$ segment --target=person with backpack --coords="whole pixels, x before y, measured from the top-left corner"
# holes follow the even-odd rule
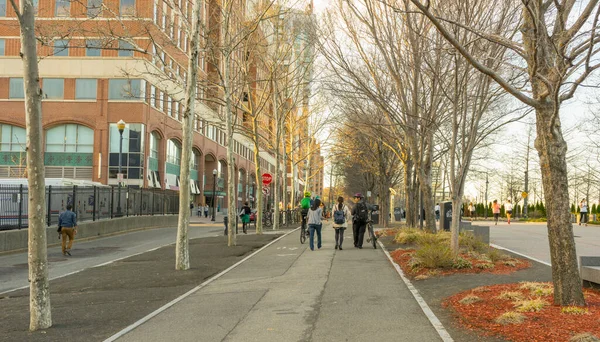
[[[321,203],[320,199],[315,199],[311,207],[308,212],[307,219],[309,231],[309,243],[310,249],[314,251],[314,236],[316,231],[317,237],[317,246],[319,250],[322,246],[322,237],[321,233],[323,209],[320,207]]]
[[[333,227],[335,230],[335,239],[336,243],[335,245],[335,249],[343,250],[342,246],[344,230],[347,228],[347,223],[351,213],[347,206],[343,203],[345,198],[341,197],[338,197],[338,203],[332,208],[333,214]]]
[[[360,193],[356,193],[354,197],[356,204],[352,210],[353,222],[353,226],[354,244],[356,248],[362,249],[362,246],[366,229],[366,225],[368,220],[368,213],[369,207],[365,201],[363,195]]]
[[[304,194],[304,198],[301,200],[300,205],[302,220],[302,226],[306,226],[306,218],[310,207],[312,206],[313,202],[311,199],[311,194],[309,191],[305,191]],[[307,236],[309,233],[307,228],[307,230]]]
[[[245,202],[241,209],[240,214],[240,216],[242,220],[243,228],[243,233],[247,235],[247,227],[250,221],[251,208],[249,207],[248,202]]]

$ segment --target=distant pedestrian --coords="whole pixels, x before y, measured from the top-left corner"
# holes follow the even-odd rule
[[[240,214],[240,216],[242,220],[243,228],[243,233],[247,235],[247,227],[250,221],[251,208],[249,207],[248,202],[245,202],[241,209]]]
[[[365,202],[364,197],[361,193],[357,193],[354,197],[356,204],[352,210],[353,220],[353,226],[354,244],[356,248],[362,249],[362,246],[366,229],[366,225],[368,220],[368,213],[369,207],[367,203]]]
[[[194,203],[192,201],[190,204],[190,216],[193,216]]]
[[[500,206],[497,200],[494,200],[492,206],[492,210],[494,217],[495,225],[497,225],[500,213]]]
[[[581,225],[581,223],[585,223],[585,226],[589,225],[588,224],[588,207],[586,199],[582,199],[579,205],[580,211],[580,216],[579,225]]]
[[[471,220],[472,222],[476,214],[476,212],[474,204],[471,202],[468,207],[468,209],[470,213]]]
[[[505,210],[507,218],[507,221],[509,225],[510,223],[511,217],[513,209],[513,206],[510,199],[507,199],[507,202],[503,205],[505,206]]]
[[[343,250],[342,245],[344,237],[344,232],[347,227],[347,222],[351,215],[351,213],[347,206],[343,203],[345,198],[341,197],[338,197],[338,203],[332,208],[333,212],[333,227],[335,230],[335,239],[336,243],[335,245],[335,249]]]
[[[309,231],[309,243],[310,249],[314,251],[314,236],[316,231],[317,237],[317,246],[319,250],[322,246],[322,238],[321,234],[322,222],[323,209],[320,207],[321,203],[320,199],[315,199],[311,207],[308,212],[307,220]]]
[[[68,204],[66,208],[67,210],[63,212],[59,215],[59,220],[58,224],[61,228],[62,242],[62,251],[63,255],[67,255],[71,256],[70,250],[71,250],[73,244],[74,238],[77,232],[77,228],[76,215],[72,210],[72,205]],[[66,242],[67,236],[69,239],[68,247]]]
[[[440,207],[439,203],[436,203],[435,209],[436,221],[439,221],[440,217]]]
[[[209,210],[210,208],[208,204],[207,203],[204,207],[204,217],[207,218],[208,218]]]

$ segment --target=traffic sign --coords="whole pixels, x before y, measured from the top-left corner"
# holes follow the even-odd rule
[[[523,198],[527,198],[528,194],[527,192],[522,192],[522,194],[521,194]]]
[[[262,188],[262,191],[264,195],[269,195],[270,191],[270,188],[265,186],[265,187]]]
[[[272,175],[268,173],[263,173],[262,176],[262,181],[263,185],[269,185],[272,181]]]

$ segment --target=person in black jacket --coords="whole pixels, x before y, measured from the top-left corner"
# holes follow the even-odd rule
[[[243,229],[243,233],[247,235],[247,225],[249,224],[250,220],[251,209],[248,204],[248,202],[245,202],[241,209],[240,214],[241,219],[242,219]]]
[[[362,249],[363,242],[366,229],[366,225],[368,220],[368,213],[369,207],[367,203],[365,202],[364,197],[361,193],[356,193],[353,200],[357,201],[352,210],[353,220],[353,226],[354,246],[357,248]]]

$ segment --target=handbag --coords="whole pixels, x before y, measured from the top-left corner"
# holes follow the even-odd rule
[[[61,233],[62,229],[62,226],[58,226],[57,231],[59,233]]]

